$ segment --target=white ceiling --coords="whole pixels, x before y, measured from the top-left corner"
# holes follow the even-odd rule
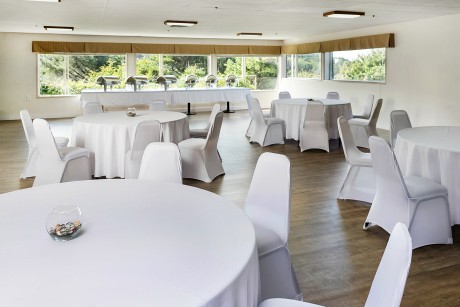
[[[0,0],[0,32],[45,33],[51,32],[43,29],[43,25],[62,26],[75,26],[73,34],[88,35],[100,35],[160,37],[213,38],[237,39],[236,32],[261,32],[263,40],[307,40],[311,37],[329,33],[413,20],[460,13],[460,0],[454,0],[242,0],[127,0],[64,0],[60,3],[41,2],[24,0]],[[343,10],[364,11],[366,16],[355,19],[335,19],[322,17],[323,12],[332,10]],[[162,24],[166,20],[188,20],[197,21],[199,25],[189,28],[171,28]]]

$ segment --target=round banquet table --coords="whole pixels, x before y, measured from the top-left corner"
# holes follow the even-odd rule
[[[280,99],[272,101],[271,106],[270,116],[282,119],[285,121],[286,131],[286,139],[290,139],[299,140],[305,117],[306,107],[309,101],[305,98],[292,98],[290,99]],[[351,103],[346,101],[334,99],[319,99],[315,98],[314,101],[321,101],[325,106],[325,116],[328,133],[330,139],[339,139],[339,134],[337,124],[337,118],[343,115],[346,119],[350,119],[353,117]]]
[[[109,178],[119,177],[124,178],[125,164],[125,155],[130,149],[135,133],[136,126],[139,122],[151,120],[157,120],[161,123],[163,134],[163,141],[177,143],[185,139],[189,138],[189,132],[188,119],[186,114],[178,112],[166,111],[137,111],[137,115],[133,117],[126,116],[125,111],[119,112],[107,112],[76,117],[73,122],[72,133],[70,142],[71,146],[76,146],[86,148],[91,152],[90,157],[93,175],[97,177],[105,176]]]
[[[258,260],[254,229],[249,219],[240,208],[218,195],[196,188],[178,184],[114,179],[70,182],[30,188],[0,195],[0,273],[0,306],[203,306],[258,306],[259,277]],[[45,225],[47,216],[52,208],[62,204],[77,204],[82,212],[82,233],[73,240],[65,242],[54,241],[47,233]]]
[[[451,224],[460,224],[460,127],[435,126],[433,127],[420,127],[404,129],[398,132],[394,151],[403,175],[409,176],[413,175],[431,179],[445,186],[448,190],[448,196],[451,219]]]

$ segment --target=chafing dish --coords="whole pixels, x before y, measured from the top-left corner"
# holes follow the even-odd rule
[[[149,81],[147,77],[145,76],[131,76],[126,80],[126,84],[129,84],[133,86],[134,90],[135,91],[140,90],[142,86],[143,85],[148,84]]]
[[[119,77],[115,76],[100,76],[96,81],[96,83],[103,86],[104,90],[104,92],[107,91],[107,86],[110,86],[110,89],[112,89],[114,84],[115,85],[120,84]]]

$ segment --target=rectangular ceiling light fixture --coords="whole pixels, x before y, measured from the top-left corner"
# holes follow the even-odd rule
[[[66,26],[44,26],[44,29],[47,30],[60,31],[69,32],[74,31],[74,27]]]
[[[246,32],[241,32],[236,34],[238,35],[236,36],[262,36],[262,33]]]
[[[195,25],[199,22],[193,21],[179,21],[171,20],[168,20],[164,21],[164,24],[171,27],[190,27]]]
[[[364,12],[344,11],[340,11],[339,10],[335,11],[332,11],[323,13],[323,17],[340,18],[356,18],[362,16],[366,15],[365,14]]]
[[[54,2],[58,3],[56,2],[61,2],[61,0],[26,0],[28,1],[43,2]]]

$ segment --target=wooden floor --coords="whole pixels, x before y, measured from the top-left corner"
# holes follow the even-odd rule
[[[262,152],[273,152],[287,155],[291,162],[292,184],[291,227],[289,247],[305,301],[328,306],[363,306],[367,296],[370,286],[388,239],[388,234],[377,226],[367,231],[362,230],[362,226],[369,210],[369,204],[355,201],[342,201],[335,199],[347,171],[347,166],[341,148],[334,144],[330,153],[314,150],[300,153],[297,142],[289,141],[284,145],[275,145],[263,148],[256,144],[250,144],[244,135],[249,121],[249,116],[244,110],[231,114],[226,114],[219,142],[219,148],[226,174],[215,179],[212,183],[208,184],[192,180],[185,180],[184,183],[211,191],[231,200],[238,206],[243,206],[257,159]],[[449,246],[443,245],[434,245],[414,250],[411,268],[401,306],[460,306],[460,226],[453,226],[454,244]],[[0,121],[0,194],[32,186],[33,179],[20,180],[19,175],[27,158],[27,145],[20,121]],[[51,121],[53,129],[63,128],[63,131],[70,131],[71,119]],[[192,126],[196,121],[207,120],[207,113],[190,117]]]

